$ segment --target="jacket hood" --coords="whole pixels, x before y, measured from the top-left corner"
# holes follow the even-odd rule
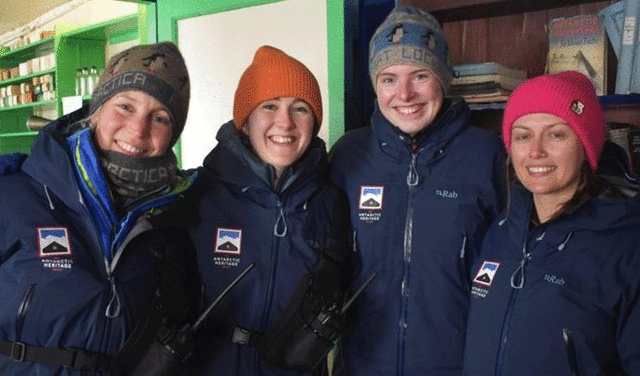
[[[220,129],[216,138],[219,142],[204,160],[203,165],[206,169],[213,171],[223,180],[235,184],[257,187],[263,189],[270,189],[275,174],[273,166],[263,162],[251,151],[248,139],[236,129],[232,121],[228,121]],[[283,192],[298,185],[298,183],[313,180],[325,173],[327,166],[327,156],[325,144],[320,138],[314,136],[307,150],[300,159],[286,170],[276,191]]]
[[[47,125],[45,129],[41,130],[35,140],[30,153],[25,160],[22,166],[22,171],[30,176],[48,189],[68,205],[72,206],[79,201],[77,196],[79,191],[79,187],[76,181],[75,174],[72,161],[67,149],[65,137],[56,128],[65,126],[60,123],[67,119],[62,118]]]

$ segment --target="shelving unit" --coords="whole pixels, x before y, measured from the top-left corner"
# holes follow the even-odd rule
[[[30,80],[34,77],[49,74],[54,76],[55,99],[0,108],[0,154],[15,152],[28,153],[32,142],[38,132],[30,132],[26,126],[26,120],[33,114],[36,109],[51,109],[56,118],[62,115],[62,97],[75,96],[75,74],[78,67],[95,65],[99,69],[103,69],[105,64],[105,53],[107,44],[112,44],[139,39],[139,14],[133,14],[97,24],[86,26],[66,24],[56,24],[54,31],[54,36],[8,52],[0,56],[0,67],[9,68],[31,59],[53,52],[55,57],[55,67],[23,76],[8,79],[0,82],[0,87],[19,84]],[[82,99],[87,100],[91,97],[87,96]]]
[[[426,10],[435,16],[442,24],[450,48],[453,64],[473,63],[495,61],[507,67],[526,70],[530,78],[544,73],[549,44],[547,26],[551,19],[586,14],[595,14],[618,0],[448,0],[398,0],[399,5],[413,5]],[[636,95],[623,96],[608,95],[600,98],[608,121],[626,122],[640,126],[640,96]],[[492,108],[473,111],[473,119],[476,124],[499,131],[503,106],[497,104]],[[613,51],[609,51],[609,92],[613,92],[612,82],[615,83],[615,69],[617,65]]]

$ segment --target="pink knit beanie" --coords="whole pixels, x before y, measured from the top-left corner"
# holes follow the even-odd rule
[[[585,150],[588,161],[592,169],[596,170],[599,157],[603,147],[606,136],[606,121],[593,85],[585,75],[574,71],[569,71],[551,75],[544,75],[527,80],[513,91],[509,98],[504,112],[502,133],[506,149],[510,152],[511,140],[511,129],[514,122],[522,116],[535,113],[545,113],[554,115],[564,120],[573,130],[579,138]]]

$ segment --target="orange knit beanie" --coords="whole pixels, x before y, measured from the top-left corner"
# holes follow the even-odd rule
[[[245,71],[241,77],[235,95],[233,113],[233,120],[237,129],[241,129],[251,113],[261,102],[280,97],[295,97],[303,100],[310,105],[315,116],[316,121],[315,134],[317,134],[322,121],[323,110],[319,86],[315,77],[305,65],[280,50],[270,46],[262,46],[256,52],[252,63]]]

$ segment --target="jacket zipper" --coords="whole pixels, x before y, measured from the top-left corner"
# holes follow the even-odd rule
[[[500,340],[496,362],[495,376],[502,376],[502,369],[504,354],[508,339],[508,331],[513,310],[517,296],[519,292],[519,289],[512,288],[503,324],[501,333]]]
[[[571,331],[567,327],[562,329],[563,338],[565,346],[567,353],[570,370],[570,376],[579,376],[576,354],[576,349],[573,340],[573,336]]]
[[[509,299],[501,333],[496,363],[495,376],[501,376],[505,349],[508,341],[508,333],[510,321],[519,291],[524,287],[526,262],[531,259],[531,253],[527,251],[527,237],[525,236],[522,249],[522,259],[519,265],[512,275],[510,282],[512,290]]]
[[[29,307],[32,300],[36,284],[30,284],[26,289],[22,300],[17,312],[16,325],[16,341],[20,341],[21,337],[21,333],[24,325],[24,321]]]
[[[270,275],[267,292],[267,296],[265,298],[265,307],[263,311],[260,327],[256,330],[265,331],[272,308],[276,271],[277,273],[277,263],[280,238],[287,236],[286,219],[282,202],[278,196],[277,209],[277,216],[274,225],[274,237],[272,237],[272,243]],[[254,360],[255,368],[257,376],[261,375],[261,360],[257,351],[256,350]],[[278,231],[279,228],[282,221],[284,224],[284,231]]]
[[[406,341],[408,306],[410,267],[412,252],[413,213],[413,197],[415,192],[414,187],[418,185],[419,179],[416,165],[417,153],[412,152],[412,158],[409,167],[409,171],[407,177],[407,183],[409,194],[407,204],[407,210],[403,243],[403,278],[401,288],[401,307],[398,337],[398,345],[397,368],[399,376],[404,374],[404,356]]]

